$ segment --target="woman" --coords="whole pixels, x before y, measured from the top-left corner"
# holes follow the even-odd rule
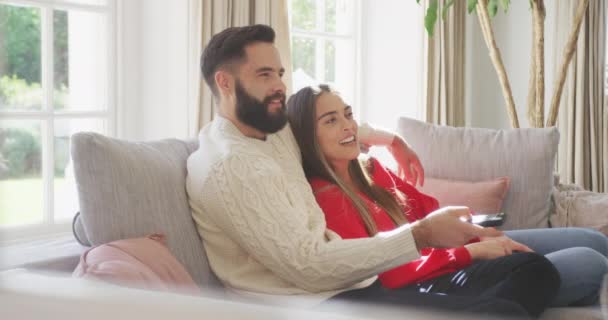
[[[327,226],[344,238],[356,238],[374,236],[377,232],[390,230],[400,225],[420,219],[439,209],[437,200],[420,192],[384,167],[375,158],[365,161],[359,160],[360,150],[357,141],[357,124],[352,116],[352,109],[343,102],[338,94],[323,84],[318,88],[304,88],[290,98],[287,107],[290,124],[302,152],[304,170],[311,184],[318,203],[325,213]],[[387,271],[378,276],[383,286],[390,289],[411,290],[448,294],[493,294],[525,304],[532,293],[520,291],[525,297],[515,295],[509,296],[498,288],[505,283],[499,277],[494,277],[497,266],[509,276],[511,271],[519,268],[516,261],[522,255],[535,255],[531,253],[511,254],[516,251],[532,252],[531,247],[539,254],[545,255],[557,268],[563,282],[556,297],[552,302],[551,306],[584,305],[597,303],[602,276],[608,272],[608,240],[604,235],[589,230],[573,228],[569,229],[553,229],[525,230],[506,232],[507,236],[496,239],[475,239],[464,247],[448,249],[424,249],[420,259]]]

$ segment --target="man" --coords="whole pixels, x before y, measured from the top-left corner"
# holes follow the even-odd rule
[[[300,152],[287,121],[285,109],[285,86],[281,79],[284,71],[274,41],[274,32],[270,27],[259,25],[225,30],[213,37],[202,55],[202,73],[217,100],[219,116],[200,133],[200,149],[192,154],[188,160],[187,188],[193,213],[212,269],[226,287],[240,294],[264,299],[279,296],[300,296],[315,304],[345,293],[366,293],[379,273],[418,258],[420,249],[428,247],[458,247],[476,237],[490,237],[502,235],[499,231],[478,227],[463,221],[471,218],[468,208],[444,208],[422,220],[370,238],[343,240],[326,228],[323,213],[317,204],[302,169]],[[517,304],[484,298],[477,299],[395,292],[382,293],[383,300],[408,304],[442,307],[455,310],[489,311],[502,308],[505,313],[525,314]],[[368,135],[358,137],[364,142],[388,145],[413,182],[424,177],[418,158],[400,137],[368,128]]]

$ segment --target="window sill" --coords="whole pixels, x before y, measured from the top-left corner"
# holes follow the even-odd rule
[[[0,248],[7,246],[19,245],[37,241],[50,241],[65,237],[72,233],[72,224],[68,221],[51,225],[47,224],[40,224],[17,226],[0,227]]]
[[[81,245],[76,241],[71,233],[63,233],[48,236],[44,239],[40,239],[0,245],[0,270],[5,270],[17,268],[36,269],[48,271],[63,272],[72,272],[79,260],[80,255],[89,248]]]

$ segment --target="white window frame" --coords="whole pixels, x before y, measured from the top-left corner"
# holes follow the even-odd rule
[[[0,111],[0,120],[27,120],[40,121],[41,125],[42,163],[43,199],[43,221],[40,223],[16,226],[0,226],[0,245],[10,244],[27,241],[59,237],[72,232],[72,222],[56,222],[54,216],[54,151],[54,119],[105,119],[106,136],[116,136],[117,94],[118,75],[117,42],[118,29],[117,20],[117,0],[107,0],[107,5],[100,5],[80,4],[75,1],[57,0],[0,0],[0,4],[35,7],[40,9],[41,19],[41,84],[43,91],[43,105],[40,111]],[[53,45],[53,10],[75,10],[105,14],[107,19],[107,28],[108,42],[107,53],[109,69],[107,71],[107,105],[104,111],[67,111],[55,112],[53,108],[54,68]]]
[[[351,6],[352,14],[352,24],[351,33],[346,35],[315,30],[305,30],[294,28],[290,21],[290,37],[308,38],[313,40],[317,43],[321,43],[324,45],[315,45],[315,71],[314,78],[322,82],[334,86],[335,82],[325,80],[325,40],[345,40],[351,42],[353,49],[354,47],[355,62],[352,67],[353,73],[352,85],[353,91],[352,102],[356,107],[361,99],[360,67],[361,55],[361,50],[360,46],[361,42],[361,0],[351,0],[347,3]],[[321,30],[325,30],[325,11],[324,0],[315,0],[316,11],[316,18],[315,25]],[[361,115],[361,108],[354,108],[357,115]],[[334,59],[339,60],[338,55]],[[292,10],[290,2],[290,11]]]

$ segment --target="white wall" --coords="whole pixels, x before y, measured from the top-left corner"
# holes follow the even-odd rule
[[[422,47],[413,44],[422,43],[423,27],[420,13],[423,9],[414,1],[392,0],[362,0],[361,51],[361,93],[360,97],[361,119],[378,126],[392,128],[396,127],[396,119],[400,116],[405,116],[417,118],[421,118],[421,89],[422,71],[421,67]]]
[[[141,113],[141,65],[140,61],[141,51],[141,35],[142,26],[140,10],[142,0],[131,0],[129,1],[117,1],[119,7],[117,20],[118,28],[118,34],[117,57],[119,68],[117,83],[117,101],[119,109],[117,113],[117,136],[126,139],[139,140],[143,138],[143,122],[138,119]]]
[[[465,98],[467,126],[491,128],[510,128],[510,123],[500,85],[494,68],[489,56],[489,52],[484,42],[476,15],[472,14],[467,17],[466,72],[466,94]],[[493,25],[497,44],[502,53],[502,57],[510,82],[521,127],[529,127],[526,114],[532,34],[531,16],[528,1],[513,1],[506,16],[501,9],[493,21]],[[554,3],[549,1],[546,5],[545,42],[545,105],[549,106],[553,85],[553,72],[554,56],[553,52],[555,21],[555,17],[553,13]]]
[[[188,25],[189,21],[188,0],[131,0],[122,2],[122,11],[121,22],[122,36],[119,55],[123,57],[122,65],[123,73],[120,77],[119,102],[121,108],[118,117],[118,133],[121,138],[136,140],[148,140],[173,137],[180,138],[188,138]]]

